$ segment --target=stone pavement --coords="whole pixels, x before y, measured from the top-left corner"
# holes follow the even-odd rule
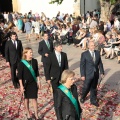
[[[119,70],[120,66],[118,63],[117,65],[117,59],[111,60],[105,59],[102,56],[102,60],[104,65],[105,72],[105,76],[101,83],[99,88],[98,89],[98,97],[100,105],[100,107],[98,108],[91,106],[89,100],[89,94],[88,96],[85,103],[80,105],[83,109],[83,119],[81,120],[120,120],[120,68]],[[24,107],[22,102],[19,116],[15,113],[17,113],[20,102],[21,95],[19,90],[15,90],[12,85],[12,83],[10,79],[10,73],[9,68],[5,66],[5,60],[3,59],[1,60],[0,61],[0,66],[2,66],[0,72],[0,120],[25,120],[26,118],[24,111]],[[28,46],[32,47],[34,56],[38,61],[40,65],[39,68],[42,84],[42,90],[39,90],[38,99],[38,109],[39,115],[41,118],[41,120],[56,120],[56,119],[53,107],[52,94],[47,92],[47,84],[46,84],[43,72],[43,68],[41,64],[41,58],[38,52],[39,41],[34,40],[36,39],[32,35],[32,38],[30,42],[25,39],[25,34],[18,33],[19,39],[22,41],[24,48]],[[63,51],[67,53],[69,62],[69,68],[75,72],[76,76],[80,76],[79,74],[79,70],[80,56],[82,52],[81,48],[76,48],[71,45],[70,46],[64,45],[63,46]],[[77,82],[79,97],[80,95],[81,90],[83,82],[83,81],[79,81]],[[30,109],[32,115],[33,108],[30,104]]]

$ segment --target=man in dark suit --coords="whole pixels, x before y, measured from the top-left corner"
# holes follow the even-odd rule
[[[61,78],[61,75],[64,70],[68,69],[68,62],[66,53],[62,52],[62,44],[59,42],[55,42],[53,46],[54,46],[54,52],[49,55],[47,64],[46,73],[46,78],[49,85],[51,84],[52,85],[53,93],[54,102],[54,106],[56,106],[55,99],[55,93],[58,86],[59,86],[59,82]]]
[[[84,80],[84,84],[83,86],[81,100],[80,98],[81,103],[84,103],[85,99],[85,98],[87,95],[90,90],[90,100],[91,104],[96,105],[94,106],[99,106],[98,102],[97,101],[97,87],[99,76],[99,70],[100,68],[101,77],[105,76],[104,75],[104,70],[102,62],[99,51],[95,50],[95,46],[94,42],[89,42],[89,46],[88,44],[89,50],[86,51],[82,53],[81,58],[80,65],[81,79]]]
[[[19,82],[18,84],[17,74],[16,76],[17,73],[16,72],[18,64],[20,61],[22,57],[22,53],[23,49],[22,44],[20,40],[18,40],[17,35],[15,32],[11,32],[10,38],[12,38],[10,40],[6,42],[5,49],[5,57],[7,66],[10,66],[11,70],[11,75],[13,84],[15,88],[18,88]]]
[[[43,40],[40,42],[39,43],[38,53],[42,56],[41,61],[43,62],[44,72],[46,78],[46,68],[47,66],[46,65],[49,54],[51,54],[53,51],[53,45],[52,41],[49,41],[48,36],[48,34],[46,33],[44,33],[44,40]]]

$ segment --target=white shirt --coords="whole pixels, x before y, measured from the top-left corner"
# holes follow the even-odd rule
[[[92,57],[94,57],[94,59],[95,62],[95,52],[90,50],[89,51]],[[94,56],[93,55],[92,53],[94,52]]]
[[[55,54],[57,58],[59,66],[61,66],[61,53],[56,51],[55,50]]]
[[[48,48],[48,43],[50,47],[50,44],[48,40],[44,40]]]
[[[17,50],[17,41],[15,39],[16,48]],[[12,40],[12,41],[14,45],[14,40]]]

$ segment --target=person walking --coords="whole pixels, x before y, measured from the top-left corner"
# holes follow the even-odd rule
[[[56,112],[57,120],[82,120],[81,117],[82,110],[79,103],[78,98],[77,87],[74,83],[76,78],[75,77],[75,73],[73,71],[69,70],[64,70],[62,74],[61,81],[60,79],[61,86],[60,84],[56,90]]]
[[[80,101],[82,103],[84,103],[85,99],[85,98],[87,95],[90,90],[90,100],[91,104],[92,104],[98,107],[99,105],[97,101],[97,87],[99,76],[99,70],[100,68],[100,72],[102,79],[104,76],[104,70],[102,62],[99,51],[95,50],[95,43],[93,42],[89,42],[88,44],[89,50],[86,51],[82,53],[80,63],[80,68],[81,78],[84,82],[83,89],[82,88],[82,93]]]
[[[17,68],[20,61],[22,57],[22,53],[23,49],[22,44],[20,40],[18,40],[17,34],[15,32],[11,32],[10,36],[10,40],[6,42],[5,49],[5,53],[6,65],[9,66],[10,66],[11,70],[11,76],[14,87],[14,88],[18,88],[19,86],[19,84],[17,76]]]
[[[55,110],[56,112],[56,105],[55,96],[57,87],[60,85],[61,75],[64,70],[68,69],[68,63],[67,54],[63,52],[62,51],[62,46],[61,42],[57,42],[59,41],[55,42],[54,41],[53,47],[54,45],[54,49],[53,53],[52,53],[48,56],[48,60],[46,64],[46,76],[47,84],[48,82],[49,86],[52,86],[53,94],[54,104]]]
[[[24,100],[27,116],[28,120],[32,120],[31,116],[30,118],[29,103],[29,99],[32,99],[32,101],[35,113],[36,120],[39,120],[38,114],[37,103],[38,93],[38,89],[41,88],[40,79],[39,77],[38,64],[37,60],[33,58],[33,52],[31,48],[28,47],[24,49],[22,59],[20,63],[19,62],[18,71],[18,76],[20,85],[20,89],[22,94],[24,93]]]
[[[44,39],[41,41],[39,43],[38,53],[42,56],[41,58],[41,62],[43,62],[44,72],[46,78],[46,73],[47,63],[48,57],[53,51],[53,42],[49,40],[48,35],[48,33],[44,33]]]

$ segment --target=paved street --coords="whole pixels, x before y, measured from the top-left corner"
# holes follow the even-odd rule
[[[89,98],[89,94],[85,103],[81,105],[83,109],[83,120],[120,120],[120,64],[117,64],[117,59],[111,60],[105,59],[103,55],[102,59],[104,66],[105,72],[105,76],[101,83],[99,88],[98,89],[98,97],[100,105],[99,109],[94,107],[90,104]],[[0,62],[1,69],[0,72],[0,120],[25,120],[26,118],[25,116],[23,102],[20,109],[20,116],[16,115],[20,102],[21,97],[20,92],[19,90],[15,90],[12,86],[12,83],[10,79],[10,72],[9,68],[5,66],[5,61],[3,58]],[[52,95],[49,91],[49,93],[45,92],[47,91],[47,85],[44,78],[43,72],[43,68],[41,64],[41,58],[37,51],[38,51],[38,46],[39,41],[36,41],[33,35],[31,40],[29,43],[25,38],[25,34],[23,34],[19,33],[18,35],[20,40],[22,41],[24,48],[28,46],[32,47],[34,56],[38,61],[40,65],[39,66],[40,73],[42,80],[42,90],[39,91],[38,100],[38,106],[39,116],[40,116],[42,120],[56,120],[56,119],[53,107]],[[79,70],[80,56],[82,52],[81,48],[76,48],[72,46],[74,45],[66,46],[68,45],[63,45],[63,51],[67,53],[69,62],[69,67],[70,69],[75,71],[76,75],[79,76]],[[78,87],[78,92],[80,96],[80,94],[81,89],[83,82],[83,81],[79,81],[76,83]],[[30,104],[30,109],[32,112],[33,108]]]

